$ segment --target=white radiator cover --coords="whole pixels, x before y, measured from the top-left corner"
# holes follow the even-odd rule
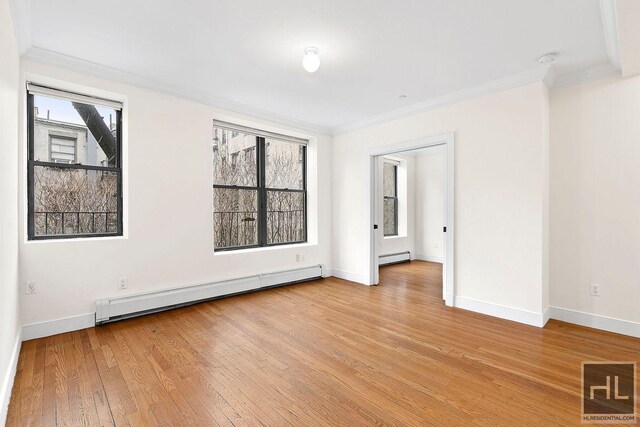
[[[96,324],[108,322],[164,310],[179,306],[206,300],[250,291],[265,288],[315,279],[327,276],[327,269],[321,264],[316,266],[252,276],[241,278],[205,284],[196,285],[134,295],[101,299],[96,301]]]
[[[382,255],[379,256],[379,266],[390,264],[408,261],[412,260],[409,251],[404,252],[396,253],[392,254]]]

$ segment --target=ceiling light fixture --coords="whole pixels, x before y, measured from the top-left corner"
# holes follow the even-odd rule
[[[303,60],[303,67],[307,72],[312,73],[316,72],[319,68],[320,64],[320,59],[318,53],[318,49],[315,47],[307,47],[304,51],[305,54]]]
[[[553,62],[557,59],[557,55],[552,53],[541,56],[538,61],[542,64],[549,64]]]

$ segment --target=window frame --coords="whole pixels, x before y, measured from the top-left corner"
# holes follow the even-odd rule
[[[384,194],[384,184],[383,187],[383,237],[394,237],[399,236],[399,231],[398,192],[398,164],[394,162],[383,162],[383,181],[384,179],[384,166],[387,165],[392,166],[394,171],[394,196],[388,196]],[[385,215],[384,202],[387,199],[394,201],[394,232],[390,234],[385,233],[384,226],[385,222],[384,213]]]
[[[214,243],[214,252],[224,252],[247,249],[262,248],[308,243],[308,205],[307,182],[307,146],[303,144],[299,144],[302,151],[302,189],[272,188],[266,186],[266,164],[267,160],[266,149],[266,137],[258,135],[254,135],[256,139],[255,151],[256,155],[256,173],[257,175],[256,186],[246,186],[219,184],[213,184],[213,190],[217,188],[221,189],[250,190],[257,191],[257,215],[258,219],[257,223],[258,243],[254,245],[247,245],[227,247],[216,247]],[[302,193],[304,206],[303,209],[304,217],[303,228],[303,240],[279,243],[268,243],[267,226],[267,195],[269,191]],[[214,231],[214,241],[215,243],[215,229]]]
[[[115,166],[103,166],[85,165],[77,163],[77,151],[75,156],[76,163],[63,163],[35,160],[35,133],[34,94],[27,89],[27,237],[28,241],[57,240],[111,237],[123,237],[123,178],[122,155],[122,108],[114,108],[116,115],[116,147]],[[34,210],[35,202],[34,175],[36,166],[64,169],[75,169],[108,172],[114,173],[117,177],[117,231],[112,233],[87,233],[44,235],[35,235],[35,214]],[[82,95],[69,92],[71,101],[73,95]],[[65,94],[67,91],[54,89]]]

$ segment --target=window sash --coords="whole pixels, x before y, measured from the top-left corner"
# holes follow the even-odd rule
[[[382,168],[383,176],[383,192],[386,191],[385,184],[385,171],[386,167],[390,167],[393,172],[393,194],[382,194],[386,197],[397,197],[398,191],[397,193],[398,187],[397,183],[398,171],[398,165],[395,163],[393,163],[386,161],[383,164],[383,170]]]
[[[34,92],[29,88],[27,95],[27,140],[28,144],[27,163],[27,199],[28,205],[27,228],[27,240],[53,240],[96,237],[111,237],[123,235],[123,177],[121,152],[122,154],[122,116],[121,103],[116,112],[116,151],[115,166],[98,166],[73,163],[63,163],[34,160],[35,142]],[[117,174],[117,232],[97,233],[59,234],[51,235],[35,235],[35,228],[34,173],[36,165],[58,169],[75,169],[97,171],[107,171]],[[74,97],[65,98],[58,96],[59,98],[67,100],[79,100]],[[81,102],[91,103],[86,98]],[[103,103],[95,103],[93,104],[106,105]],[[66,93],[61,91],[57,92]]]
[[[394,228],[392,233],[388,233],[384,232],[384,226],[385,220],[384,216],[385,212],[384,205],[383,203],[383,237],[390,237],[399,235],[399,228],[398,224],[399,220],[398,209],[398,163],[395,162],[385,161],[383,166],[392,166],[393,170],[394,186],[394,195],[383,195],[383,200],[393,200],[393,220]]]
[[[308,241],[307,177],[306,150],[306,145],[301,144],[302,158],[302,189],[296,189],[272,188],[266,186],[266,138],[259,136],[256,139],[256,160],[257,186],[247,186],[216,184],[214,183],[213,188],[245,190],[257,190],[258,194],[258,244],[245,246],[214,247],[215,252],[265,247],[280,246],[303,243]],[[269,191],[300,193],[304,195],[303,208],[303,214],[304,220],[303,227],[303,239],[298,241],[285,242],[281,243],[268,243],[267,230],[267,216],[268,212],[267,199],[267,195]],[[223,129],[230,130],[223,127]]]
[[[392,233],[388,233],[384,232],[384,224],[385,222],[383,217],[383,232],[384,237],[387,237],[396,236],[399,234],[398,225],[398,197],[392,196],[384,196],[384,200],[393,200],[394,204],[393,214],[394,218],[394,229]],[[383,216],[385,212],[384,208],[384,204],[383,206]]]

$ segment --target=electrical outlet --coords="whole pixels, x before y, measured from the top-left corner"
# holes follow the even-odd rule
[[[36,293],[36,281],[28,281],[26,282],[25,293],[28,294],[32,294]]]
[[[438,247],[438,242],[434,242],[433,247],[435,249],[439,248]]]
[[[598,297],[601,295],[600,290],[600,285],[598,284],[591,284],[590,287],[590,292],[591,296],[595,296]]]
[[[296,262],[300,262],[300,254],[296,254]]]
[[[305,256],[306,255],[302,254],[300,256],[300,261],[303,262],[305,261]]]
[[[118,289],[123,290],[123,289],[127,289],[128,285],[128,281],[126,277],[123,277],[119,279],[118,284]]]

